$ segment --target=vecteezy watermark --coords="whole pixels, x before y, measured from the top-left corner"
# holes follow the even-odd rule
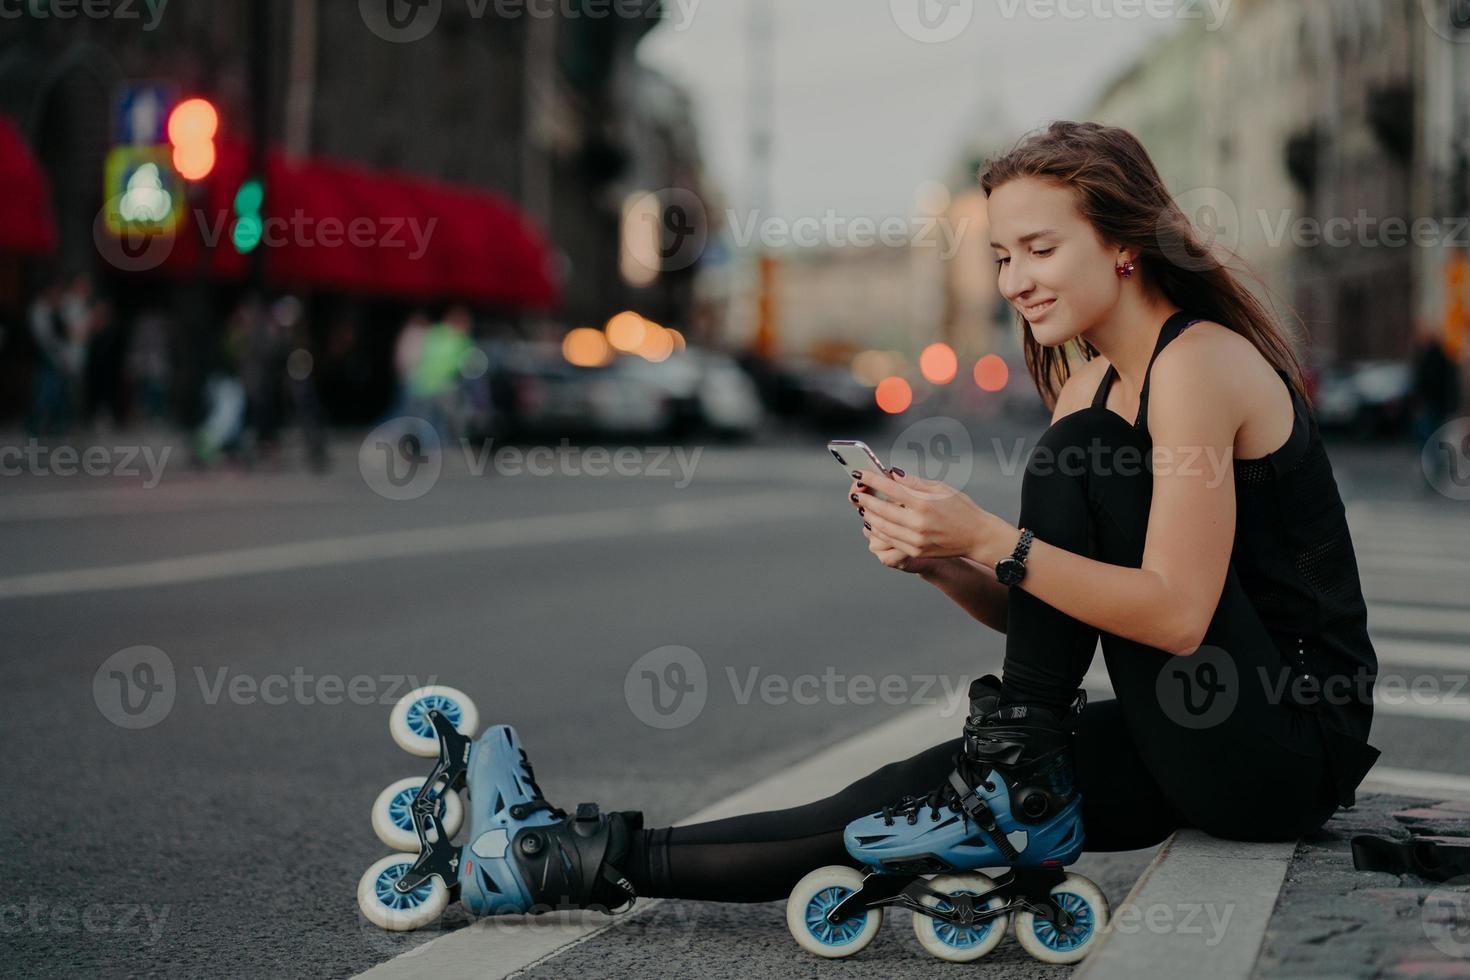
[[[175,670],[171,659],[159,648],[141,645],[126,648],[111,655],[98,667],[93,679],[94,702],[102,716],[113,724],[124,729],[143,729],[157,724],[169,714],[175,702],[176,688]]]
[[[95,445],[79,448],[67,445],[46,446],[33,437],[22,446],[0,446],[0,476],[40,476],[143,477],[143,489],[152,489],[159,484],[173,447],[166,445],[156,450],[151,446],[107,446]]]
[[[156,944],[161,938],[172,906],[141,903],[92,903],[78,904],[47,901],[38,896],[33,896],[23,902],[0,902],[0,935],[13,936],[27,933],[40,936],[87,934],[125,937],[148,946]]]
[[[401,250],[409,261],[419,261],[426,255],[439,217],[362,215],[347,219],[330,216],[317,218],[298,208],[288,213],[269,214],[260,221],[258,243],[267,248],[333,249],[341,248]],[[120,235],[109,230],[108,214],[118,215],[124,206],[124,195],[110,199],[94,218],[93,237],[100,256],[113,267],[130,273],[158,269],[169,257],[179,234],[186,233],[192,220],[206,249],[216,248],[233,221],[231,213],[222,209],[212,213],[198,208],[187,210],[177,232],[164,233],[127,227]]]
[[[392,43],[410,43],[426,37],[438,24],[448,4],[452,8],[462,5],[464,14],[472,19],[516,20],[521,18],[575,20],[601,20],[612,18],[627,20],[667,20],[674,31],[683,31],[689,27],[701,0],[581,0],[359,0],[359,13],[364,24],[375,36]]]
[[[943,43],[954,39],[964,32],[972,21],[975,13],[975,0],[889,0],[890,12],[894,22],[903,33],[913,39],[925,43]]]
[[[210,669],[195,665],[192,670],[201,704],[213,706],[223,703],[243,706],[392,705],[409,691],[438,683],[436,674],[421,678],[405,674],[359,675],[317,674],[297,665],[288,672],[254,674],[236,671],[226,665]],[[100,665],[93,678],[93,699],[101,715],[116,726],[128,729],[149,728],[163,721],[175,706],[180,688],[172,658],[154,646],[134,646],[114,653]]]
[[[1456,43],[1470,43],[1470,0],[1419,0],[1420,9],[1433,32],[1441,38]]]
[[[1421,451],[1421,467],[1431,487],[1447,498],[1458,501],[1470,500],[1470,417],[1459,417],[1443,424],[1427,438]]]
[[[754,702],[770,706],[856,705],[939,706],[942,718],[964,710],[971,678],[931,674],[888,674],[846,673],[829,664],[819,673],[788,674],[766,671],[757,665],[742,669],[727,665],[723,671],[734,705],[747,706]],[[633,662],[625,675],[625,699],[634,716],[648,726],[664,730],[683,728],[696,720],[707,705],[710,693],[709,673],[703,657],[689,647],[672,645],[649,651]]]
[[[1145,931],[1154,935],[1187,935],[1204,937],[1203,944],[1206,948],[1213,948],[1223,940],[1235,907],[1235,903],[1216,904],[1212,903],[1153,903],[1146,906],[1126,901],[1113,912],[1109,927],[1116,932],[1130,936]]]
[[[1037,476],[1056,474],[1068,476],[1134,476],[1145,472],[1155,476],[1176,476],[1206,479],[1206,486],[1220,486],[1233,471],[1233,455],[1230,447],[1151,445],[1147,451],[1136,445],[1114,445],[1095,435],[1085,446],[1074,443],[1057,446],[1049,444],[1044,433],[1027,457],[1026,449],[1029,439],[1022,437],[1013,440],[1007,450],[998,437],[992,437],[991,442],[1001,473],[1009,478],[1024,466],[1027,473]]]
[[[468,474],[482,476],[489,472],[508,477],[628,477],[672,479],[675,489],[683,489],[691,483],[704,447],[662,446],[578,446],[563,437],[556,446],[494,446],[493,438],[477,442],[463,437],[457,442]],[[359,471],[371,490],[388,500],[412,500],[426,495],[442,474],[443,454],[441,440],[427,419],[403,417],[382,424],[367,435],[359,449]]]
[[[1156,696],[1160,707],[1167,717],[1181,727],[1192,730],[1208,729],[1223,723],[1230,717],[1239,701],[1241,692],[1237,667],[1232,657],[1222,648],[1210,645],[1201,645],[1190,656],[1171,656],[1156,677]]]
[[[80,17],[93,20],[109,19],[122,21],[146,19],[142,26],[144,32],[157,29],[169,0],[0,0],[0,20],[14,20],[24,17],[65,21]]]
[[[1470,686],[1470,675],[1462,673],[1418,674],[1411,676],[1395,672],[1379,673],[1361,666],[1349,673],[1337,673],[1321,676],[1286,667],[1274,672],[1258,666],[1256,670],[1269,703],[1364,705],[1470,708],[1470,697],[1465,693]]]
[[[996,6],[1002,19],[1013,20],[1023,14],[1029,20],[1045,20],[1132,21],[1145,19],[1154,20],[1204,20],[1204,30],[1213,32],[1221,28],[1234,0],[996,0]]]
[[[1440,884],[1426,897],[1421,910],[1421,927],[1426,938],[1445,955],[1461,959],[1470,958],[1470,875],[1453,876]]]
[[[908,426],[893,439],[888,454],[882,461],[891,468],[901,469],[907,474],[944,483],[961,491],[967,486],[973,474],[974,462],[973,446],[968,429],[956,419],[945,416],[933,416],[918,421]]]
[[[756,243],[767,248],[824,248],[885,246],[938,249],[941,259],[950,260],[958,251],[970,224],[970,218],[963,216],[955,222],[942,215],[889,216],[881,219],[867,216],[844,216],[829,208],[820,216],[810,215],[793,218],[774,215],[763,215],[758,211],[740,212],[734,209],[728,210],[726,216],[732,241],[743,249]]]
[[[634,661],[626,673],[624,686],[625,700],[635,717],[650,727],[664,730],[682,728],[697,719],[704,709],[708,695],[708,679],[704,661],[696,652],[686,646],[666,645],[647,652]]]

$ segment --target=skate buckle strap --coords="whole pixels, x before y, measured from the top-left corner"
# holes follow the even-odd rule
[[[951,771],[949,781],[957,795],[959,804],[966,814],[984,831],[1008,862],[1017,859],[1018,853],[997,824],[993,812],[983,798],[965,782],[958,769]]]

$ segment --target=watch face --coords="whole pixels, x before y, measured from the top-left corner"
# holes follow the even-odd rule
[[[996,566],[997,579],[1004,585],[1011,586],[1021,581],[1024,576],[1025,570],[1023,563],[1014,558],[1008,557],[1000,561]]]

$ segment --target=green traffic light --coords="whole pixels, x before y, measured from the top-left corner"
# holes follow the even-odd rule
[[[257,247],[262,237],[263,225],[260,212],[263,202],[263,185],[260,180],[253,178],[242,183],[234,198],[234,206],[236,219],[231,235],[232,243],[239,253],[248,253]]]
[[[247,253],[253,250],[260,242],[262,235],[262,223],[259,217],[255,215],[241,216],[237,221],[232,232],[232,242],[239,253]]]

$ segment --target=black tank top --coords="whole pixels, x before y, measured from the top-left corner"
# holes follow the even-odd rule
[[[1296,701],[1322,729],[1340,805],[1353,806],[1355,789],[1381,753],[1367,742],[1373,713],[1372,689],[1377,673],[1377,658],[1368,634],[1366,607],[1342,499],[1315,419],[1301,395],[1292,388],[1286,371],[1276,369],[1292,395],[1294,426],[1284,445],[1264,457],[1233,460],[1236,500],[1236,523],[1231,562],[1244,589],[1283,656],[1296,675],[1307,675],[1321,686],[1300,688],[1315,694]],[[1181,331],[1199,320],[1180,310],[1164,323],[1145,373],[1135,425],[1148,440],[1146,421],[1150,370],[1160,351]],[[1109,365],[1091,404],[1103,409],[1117,370]]]

